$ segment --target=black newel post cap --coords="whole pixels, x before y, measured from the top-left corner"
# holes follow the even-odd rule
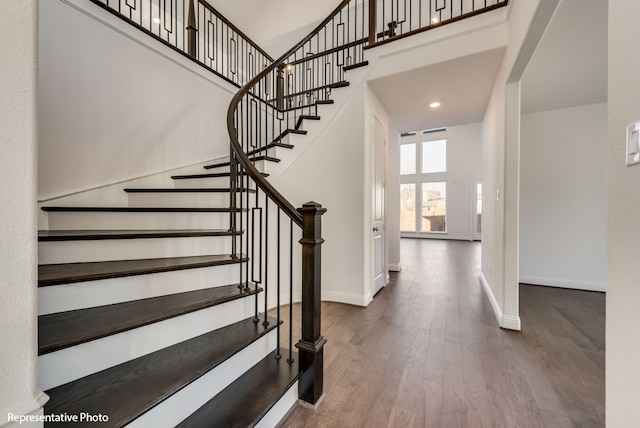
[[[312,214],[316,213],[321,215],[325,213],[327,210],[326,208],[323,208],[321,204],[313,201],[311,201],[304,204],[303,204],[302,208],[298,208],[297,210],[302,214]]]

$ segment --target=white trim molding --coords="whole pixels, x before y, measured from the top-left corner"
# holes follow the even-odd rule
[[[365,295],[361,294],[341,292],[335,291],[328,291],[322,293],[322,301],[330,301],[348,304],[365,307],[372,303],[373,298],[370,292]]]
[[[484,274],[481,271],[480,276],[480,280],[486,295],[489,300],[500,329],[501,328],[510,330],[521,331],[521,320],[519,316],[507,315],[504,314]]]
[[[488,298],[499,326],[502,326],[503,313],[487,280],[483,273],[481,271],[480,276],[480,281],[487,297]]]
[[[500,327],[504,329],[519,331],[521,330],[521,320],[519,316],[515,316],[503,315],[500,323]]]
[[[396,264],[389,264],[388,269],[393,272],[400,272],[402,269],[402,267],[400,263]]]
[[[603,282],[578,280],[562,278],[556,278],[536,276],[526,275],[520,275],[519,282],[521,283],[535,285],[564,288],[589,291],[606,292],[606,283]]]

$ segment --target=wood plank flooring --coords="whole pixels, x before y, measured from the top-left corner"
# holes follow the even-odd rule
[[[402,239],[402,272],[392,275],[391,283],[378,293],[368,309],[335,303],[323,303],[322,333],[328,340],[325,349],[325,398],[316,411],[299,406],[281,423],[282,427],[598,427],[604,427],[604,294],[525,285],[520,289],[522,329],[520,333],[499,329],[492,311],[478,278],[480,270],[480,243]],[[295,307],[294,330],[299,322],[299,307]]]

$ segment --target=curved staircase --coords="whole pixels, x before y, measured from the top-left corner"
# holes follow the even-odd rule
[[[204,166],[204,170],[171,176],[173,187],[126,187],[128,206],[44,206],[50,229],[39,233],[39,385],[51,397],[44,410],[47,415],[77,415],[81,420],[56,425],[85,425],[159,427],[218,427],[275,426],[299,399],[315,406],[323,395],[323,338],[320,331],[321,216],[326,210],[312,201],[297,209],[269,183],[270,168],[296,151],[294,136],[306,136],[305,123],[321,121],[322,105],[333,104],[332,93],[348,86],[347,71],[368,65],[364,50],[390,35],[369,30],[376,22],[368,19],[365,2],[344,0],[314,31],[242,86],[229,105],[227,123],[230,139],[229,158]],[[293,302],[301,300],[300,338],[294,346]],[[195,56],[195,22],[189,18],[189,56]],[[294,263],[294,254],[303,261]]]

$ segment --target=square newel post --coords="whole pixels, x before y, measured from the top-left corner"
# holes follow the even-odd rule
[[[189,5],[187,25],[186,29],[187,31],[187,51],[188,55],[197,60],[197,45],[196,47],[197,33],[198,31],[196,22],[194,0],[190,0]]]
[[[296,345],[299,351],[299,369],[302,374],[299,380],[299,399],[313,405],[317,404],[323,394],[323,347],[326,341],[321,334],[321,246],[324,241],[321,235],[321,217],[326,211],[321,205],[315,202],[308,202],[297,210],[303,216],[302,233],[302,239],[298,242],[302,243],[302,337]]]
[[[369,26],[368,45],[373,46],[377,41],[377,34],[376,30],[377,24],[377,13],[376,9],[377,5],[377,0],[369,0]]]
[[[280,64],[277,69],[276,82],[276,109],[281,112],[284,110],[284,65]]]

